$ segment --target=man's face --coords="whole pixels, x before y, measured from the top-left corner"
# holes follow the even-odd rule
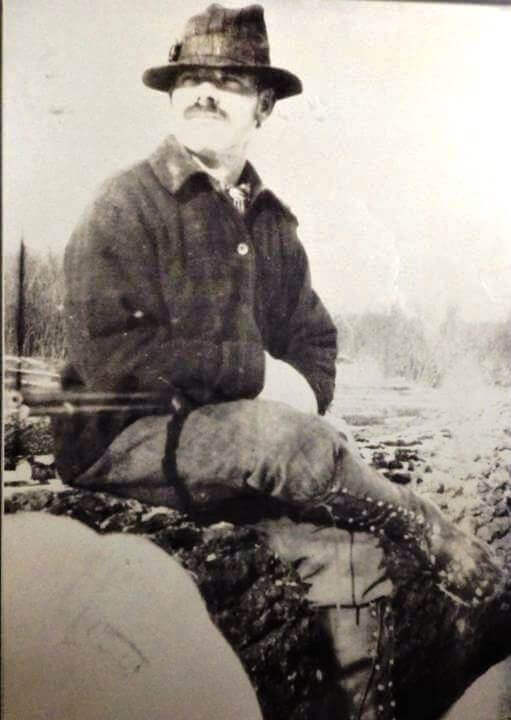
[[[252,75],[212,68],[196,68],[189,70],[184,69],[177,78],[174,88],[171,92],[171,105],[173,113],[174,131],[180,142],[194,152],[220,154],[244,149],[256,126],[260,99],[255,78]]]

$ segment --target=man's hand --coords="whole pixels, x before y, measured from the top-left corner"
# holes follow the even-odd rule
[[[286,403],[298,411],[315,414],[318,412],[317,400],[311,387],[302,375],[290,365],[273,357],[265,351],[265,384],[262,393],[258,396],[262,399],[271,400]]]

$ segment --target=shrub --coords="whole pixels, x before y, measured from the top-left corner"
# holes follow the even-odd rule
[[[435,387],[440,385],[445,379],[464,372],[462,368],[470,367],[472,374],[477,373],[482,381],[493,384],[511,385],[511,313],[506,322],[465,322],[456,307],[448,308],[444,319],[434,331],[426,332],[423,320],[419,317],[409,317],[397,306],[386,312],[368,312],[335,319],[339,330],[339,353],[358,361],[375,361],[385,377],[400,377]]]
[[[65,355],[63,312],[64,288],[61,258],[51,251],[41,254],[25,248],[23,262],[22,258],[23,250],[16,256],[6,256],[5,263],[4,315],[5,327],[4,334],[5,350],[7,354],[43,357],[50,359],[63,359]],[[22,282],[22,294],[20,290],[20,282]],[[23,298],[20,304],[21,293]]]

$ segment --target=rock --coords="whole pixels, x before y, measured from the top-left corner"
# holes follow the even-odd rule
[[[407,484],[411,482],[411,476],[409,473],[397,472],[387,472],[383,475],[393,482],[399,484],[403,485]]]
[[[371,464],[375,467],[380,469],[389,467],[389,463],[386,456],[386,453],[382,452],[374,452],[372,456],[372,460]]]
[[[5,458],[14,458],[22,456],[51,454],[54,449],[54,440],[51,428],[49,417],[41,417],[34,420],[19,422],[17,421],[6,423],[4,450]]]
[[[56,478],[56,474],[55,463],[47,464],[39,462],[31,458],[28,458],[32,468],[32,480],[34,480],[43,483]]]
[[[511,505],[511,502],[508,503],[510,500],[510,498],[501,500],[495,507],[493,513],[494,517],[509,517],[509,505]]]
[[[416,451],[417,450],[412,450],[408,448],[400,447],[395,450],[395,456],[396,460],[404,462],[409,461],[418,461],[420,460],[419,456]]]
[[[508,517],[497,517],[493,519],[489,527],[491,535],[489,542],[492,543],[496,540],[506,537],[510,532],[510,521]]]
[[[383,444],[390,447],[398,447],[402,448],[407,447],[411,447],[422,444],[422,441],[419,439],[414,440],[406,441],[402,439],[398,439],[396,440],[386,440],[382,441]]]
[[[477,529],[477,536],[482,540],[489,543],[491,541],[492,537],[492,532],[488,526],[487,525],[483,525]]]
[[[506,494],[501,490],[496,488],[486,495],[486,501],[487,507],[492,508],[492,514],[494,513],[496,508],[502,503],[506,504]],[[506,511],[507,514],[507,508]]]
[[[483,505],[485,506],[479,506],[478,510],[479,512],[479,520],[477,524],[477,529],[484,525],[488,525],[492,520],[493,516],[493,508]]]
[[[349,415],[344,415],[343,418],[349,425],[357,427],[358,426],[371,426],[380,425],[384,424],[385,420],[385,416],[381,415],[374,415],[354,414]]]
[[[16,468],[16,458],[13,456],[5,456],[4,459],[4,463],[3,465],[4,471],[14,471]]]

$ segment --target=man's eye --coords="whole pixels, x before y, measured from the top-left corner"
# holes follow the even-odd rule
[[[239,79],[234,77],[225,77],[227,78],[222,78],[221,82],[221,86],[225,89],[235,91],[239,91],[243,89],[243,86]]]
[[[196,85],[199,81],[197,78],[191,75],[183,75],[178,78],[176,82],[176,87],[192,87]]]

